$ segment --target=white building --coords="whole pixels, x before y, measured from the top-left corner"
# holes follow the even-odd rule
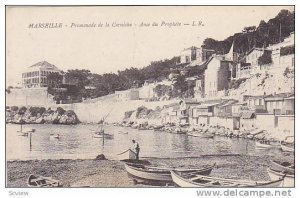
[[[232,61],[228,60],[225,59],[225,56],[215,55],[211,57],[211,58],[207,63],[207,68],[205,71],[205,82],[204,80],[205,86],[205,98],[211,98],[218,97],[220,91],[227,90],[228,88],[231,77],[231,73],[230,69],[232,68]]]
[[[41,61],[27,68],[25,72],[22,73],[22,86],[25,88],[32,88],[47,87],[47,75],[51,73],[57,73],[61,74],[62,71],[60,70],[55,66],[51,64],[46,61]]]
[[[180,63],[182,64],[186,63],[190,63],[194,61],[202,63],[209,59],[212,55],[213,54],[215,54],[215,51],[211,49],[206,49],[205,46],[201,46],[201,48],[200,48],[193,46],[192,47],[185,49],[181,52],[180,57]]]
[[[115,91],[115,97],[117,101],[126,101],[135,100],[139,100],[139,92],[138,90],[130,89],[129,90],[119,91]]]

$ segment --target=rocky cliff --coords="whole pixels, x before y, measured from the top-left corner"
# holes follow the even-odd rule
[[[6,107],[6,123],[14,123],[35,124],[42,124],[46,123],[53,124],[62,124],[71,125],[80,123],[80,122],[77,116],[74,111],[70,110],[65,110],[59,106],[55,111],[50,108],[46,110],[44,107],[21,107],[13,106],[11,107]]]

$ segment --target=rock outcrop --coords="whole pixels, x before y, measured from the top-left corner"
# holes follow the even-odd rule
[[[18,107],[15,106],[11,107],[7,107],[6,110],[6,123],[21,123],[21,122],[25,124],[45,124],[43,123],[52,124],[61,124],[72,125],[80,123],[80,122],[77,116],[74,111],[70,110],[67,111],[60,107],[59,107],[55,110],[51,110],[50,107],[47,111],[44,107]]]

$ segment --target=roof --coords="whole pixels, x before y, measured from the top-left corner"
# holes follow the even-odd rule
[[[234,103],[238,103],[238,101],[236,100],[228,100],[223,102],[217,107],[221,108],[231,105],[236,104]]]
[[[179,106],[179,104],[177,103],[170,103],[172,104],[164,105],[165,108],[169,108],[177,105]]]
[[[203,108],[207,108],[213,106],[215,106],[221,104],[218,102],[214,103],[210,103],[202,104],[195,107],[200,109]]]
[[[256,117],[255,113],[250,111],[245,111],[241,113],[241,118],[246,119],[251,119]]]
[[[275,101],[282,100],[286,98],[290,99],[294,99],[291,97],[294,97],[294,94],[290,93],[279,93],[281,94],[270,95],[266,97],[265,96],[265,101]]]
[[[201,103],[197,101],[192,99],[184,99],[186,100],[182,100],[178,103],[181,104],[183,102],[187,104],[199,104]]]
[[[30,68],[37,67],[49,68],[58,69],[55,65],[48,63],[50,62],[45,61],[41,61],[31,66],[30,67]]]
[[[202,49],[200,48],[195,46],[191,46],[191,47],[184,49],[183,51],[188,50],[192,49],[190,50],[198,49]]]

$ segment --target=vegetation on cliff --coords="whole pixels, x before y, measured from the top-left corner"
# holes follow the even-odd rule
[[[74,111],[70,110],[64,110],[63,108],[59,107],[55,110],[50,109],[50,108],[46,110],[46,108],[42,107],[27,107],[23,106],[21,107],[13,106],[11,107],[7,107],[6,110],[6,122],[8,123],[37,124],[42,124],[46,123],[53,124],[65,124],[69,125],[76,124],[80,123],[80,122],[77,116]]]

